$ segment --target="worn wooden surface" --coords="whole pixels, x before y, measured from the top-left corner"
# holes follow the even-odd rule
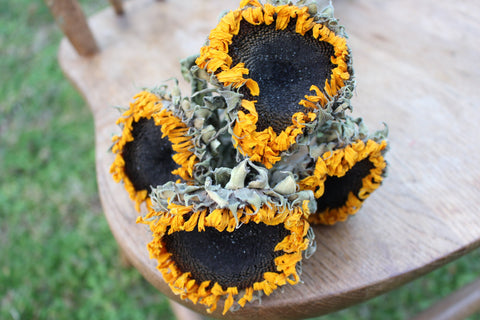
[[[347,222],[331,227],[315,227],[318,250],[303,266],[302,284],[286,287],[283,293],[279,291],[236,312],[227,314],[227,319],[280,319],[310,317],[334,311],[381,294],[434,269],[480,246],[480,148],[477,143],[480,136],[480,89],[480,51],[478,47],[480,2],[470,1],[397,0],[384,1],[336,0],[336,15],[346,27],[349,34],[358,84],[353,114],[364,117],[371,130],[380,128],[383,120],[389,125],[391,149],[387,156],[390,165],[389,176],[382,187],[369,198],[360,212]],[[116,239],[135,267],[157,288],[171,298],[179,300],[164,283],[145,247],[151,236],[145,226],[134,224],[137,214],[122,185],[114,183],[108,171],[114,157],[109,151],[111,136],[120,132],[114,123],[119,114],[112,106],[127,106],[133,95],[144,87],[152,87],[173,76],[180,77],[178,60],[198,51],[221,10],[236,8],[237,1],[219,1],[206,0],[157,2],[152,0],[139,0],[126,4],[124,16],[116,16],[110,8],[93,17],[90,21],[102,53],[89,58],[79,57],[67,41],[62,41],[59,56],[62,67],[90,105],[95,119],[96,154],[98,185],[106,216]],[[184,305],[204,313],[204,306],[179,301]],[[220,304],[215,317],[223,310]]]

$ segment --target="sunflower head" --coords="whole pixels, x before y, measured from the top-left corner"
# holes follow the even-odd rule
[[[123,181],[126,189],[131,197],[136,203],[137,211],[144,200],[149,204],[148,194],[152,187],[177,179],[188,181],[192,180],[194,167],[198,160],[193,151],[194,147],[191,137],[188,133],[188,128],[183,121],[166,108],[170,102],[151,92],[143,91],[135,96],[130,108],[116,121],[122,128],[122,136],[114,136],[112,150],[116,155],[115,161],[111,166],[110,171],[117,182]]]
[[[305,125],[317,120],[318,110],[336,103],[353,89],[353,78],[349,50],[346,44],[346,40],[340,28],[328,28],[336,25],[324,16],[311,14],[312,8],[307,6],[301,7],[289,4],[281,5],[261,4],[257,1],[242,1],[240,8],[225,15],[211,32],[208,44],[201,49],[201,54],[196,61],[198,66],[215,75],[221,85],[238,89],[243,98],[231,116],[234,145],[243,154],[269,168],[281,158],[280,154],[294,144],[301,135],[305,134]]]
[[[348,118],[344,121],[331,123],[318,133],[317,144],[311,148],[309,157],[304,163],[304,171],[299,173],[300,178],[299,183],[300,189],[313,191],[316,199],[317,209],[309,218],[310,222],[330,225],[347,219],[349,215],[355,214],[361,207],[363,203],[381,184],[386,174],[387,163],[383,157],[388,148],[386,137],[387,130],[378,131],[369,136],[361,119],[354,119]]]
[[[157,260],[159,269],[172,290],[183,298],[206,305],[209,311],[215,310],[218,299],[225,298],[224,314],[235,304],[241,306],[260,293],[269,294],[279,287],[288,284],[295,285],[299,280],[298,267],[303,255],[310,255],[314,249],[313,235],[306,219],[311,209],[308,203],[313,202],[313,193],[295,192],[295,182],[285,178],[272,189],[264,182],[265,174],[261,168],[256,168],[252,163],[242,162],[235,169],[215,173],[219,181],[209,181],[203,186],[190,186],[183,184],[168,183],[155,189],[152,194],[153,210],[137,221],[149,225],[152,231],[153,240],[148,246],[151,256]],[[258,189],[263,183],[268,189]],[[293,188],[286,186],[293,182]]]

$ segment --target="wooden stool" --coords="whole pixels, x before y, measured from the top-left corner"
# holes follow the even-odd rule
[[[333,227],[315,226],[317,252],[303,264],[302,283],[264,297],[261,305],[256,302],[223,317],[230,319],[283,319],[313,317],[335,311],[382,294],[461,256],[480,246],[480,148],[477,141],[480,136],[480,89],[480,64],[478,44],[480,26],[478,22],[479,2],[423,1],[406,0],[380,1],[337,0],[334,4],[337,16],[349,34],[358,86],[353,104],[372,130],[381,127],[381,120],[389,124],[391,149],[386,158],[390,164],[389,175],[381,188],[368,199],[358,215]],[[237,8],[239,0],[214,0],[168,1],[138,0],[126,3],[124,11],[117,0],[116,12],[125,12],[117,16],[110,7],[89,19],[93,37],[81,15],[72,18],[58,9],[73,0],[46,0],[71,42],[63,39],[59,52],[60,65],[67,76],[83,95],[91,108],[95,121],[97,179],[102,204],[113,234],[130,261],[150,282],[169,298],[205,315],[205,308],[180,299],[172,293],[156,269],[156,261],[150,259],[145,244],[150,241],[149,231],[142,225],[135,225],[137,214],[122,185],[114,183],[108,171],[114,157],[109,151],[111,135],[120,133],[114,122],[120,114],[112,106],[127,106],[134,94],[144,87],[153,87],[172,77],[181,78],[178,60],[198,52],[222,10]],[[478,280],[468,295],[469,307],[480,307]],[[222,304],[212,316],[221,318]],[[182,83],[183,93],[189,95],[188,85]],[[475,308],[460,308],[472,314]]]

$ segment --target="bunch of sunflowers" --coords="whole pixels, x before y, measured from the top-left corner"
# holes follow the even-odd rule
[[[364,200],[380,186],[386,173],[384,154],[387,150],[386,129],[370,134],[361,119],[348,116],[355,84],[350,51],[343,28],[333,16],[332,6],[320,8],[314,3],[277,0],[263,4],[256,0],[242,0],[238,9],[226,13],[209,35],[206,45],[200,49],[200,54],[181,61],[182,74],[192,87],[192,94],[187,97],[181,95],[176,83],[170,91],[166,85],[140,92],[117,122],[122,128],[122,134],[113,138],[116,157],[111,169],[114,179],[122,182],[139,211],[141,203],[146,203],[148,213],[138,218],[137,222],[147,224],[152,232],[152,241],[147,245],[152,258],[158,260],[158,268],[174,293],[195,303],[202,303],[212,312],[221,298],[225,299],[223,312],[244,306],[248,302],[287,284],[294,285],[300,281],[301,261],[315,252],[314,234],[310,224],[332,224],[345,220],[360,209]]]

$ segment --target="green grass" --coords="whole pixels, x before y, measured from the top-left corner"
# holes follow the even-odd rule
[[[102,213],[97,194],[94,163],[93,120],[83,100],[61,73],[55,56],[61,35],[43,3],[24,0],[5,0],[0,3],[0,259],[0,319],[173,319],[166,298],[142,278],[136,270],[123,268],[119,262],[117,246]],[[403,319],[423,309],[439,298],[473,280],[480,269],[480,251],[476,251],[401,288],[362,304],[328,316],[321,319]],[[107,3],[90,0],[81,2],[89,14]]]

